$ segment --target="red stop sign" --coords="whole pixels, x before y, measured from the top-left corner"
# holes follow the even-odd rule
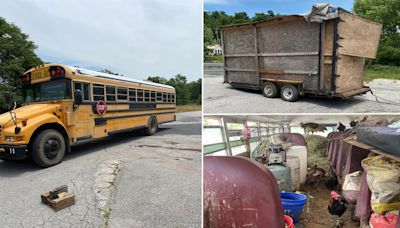
[[[107,107],[104,101],[98,101],[96,105],[96,109],[99,115],[104,115],[106,113],[107,109]]]

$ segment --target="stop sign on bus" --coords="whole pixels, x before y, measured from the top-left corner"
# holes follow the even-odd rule
[[[107,109],[107,107],[104,101],[98,101],[96,105],[96,109],[99,115],[104,115],[106,113]]]

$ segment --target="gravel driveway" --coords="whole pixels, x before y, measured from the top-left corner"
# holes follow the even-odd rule
[[[42,169],[34,165],[32,161],[8,162],[0,161],[0,219],[2,228],[15,227],[96,227],[201,227],[201,111],[190,113],[177,113],[177,122],[161,125],[160,130],[157,134],[149,137],[141,136],[136,132],[124,133],[102,140],[75,146],[62,163],[46,169]],[[40,194],[64,184],[76,195],[76,204],[70,207],[57,212],[40,202]]]
[[[380,99],[380,103],[376,101],[374,96],[369,93],[367,95],[357,96],[349,100],[334,99],[310,97],[308,96],[302,97],[296,102],[286,102],[278,98],[266,98],[258,91],[235,89],[228,84],[222,84],[223,78],[222,76],[204,77],[204,113],[261,113],[400,113],[400,104],[396,104]],[[393,101],[400,102],[400,80],[395,80],[377,79],[367,84],[377,96]]]

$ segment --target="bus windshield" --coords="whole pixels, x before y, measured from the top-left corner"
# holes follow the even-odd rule
[[[46,101],[66,99],[72,99],[71,90],[71,83],[70,79],[58,79],[60,80],[48,81],[36,84],[27,85],[23,87],[23,102],[28,103]]]

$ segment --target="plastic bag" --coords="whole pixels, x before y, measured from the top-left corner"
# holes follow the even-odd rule
[[[357,171],[346,175],[345,178],[342,188],[343,191],[359,191],[360,189],[361,177],[362,173],[361,171]]]
[[[400,177],[400,163],[392,159],[380,155],[376,156],[367,158],[362,161],[362,166],[367,173],[367,182],[369,187],[371,191],[371,208],[374,212],[379,213],[383,213],[388,211],[400,209],[400,185],[399,181]]]
[[[394,211],[396,212],[389,212],[383,215],[377,213],[373,213],[370,218],[369,224],[371,228],[395,228],[398,216],[398,211]]]
[[[360,190],[361,182],[362,171],[357,171],[346,175],[345,178],[342,188],[342,193],[346,201],[350,204],[356,204],[358,195]]]

